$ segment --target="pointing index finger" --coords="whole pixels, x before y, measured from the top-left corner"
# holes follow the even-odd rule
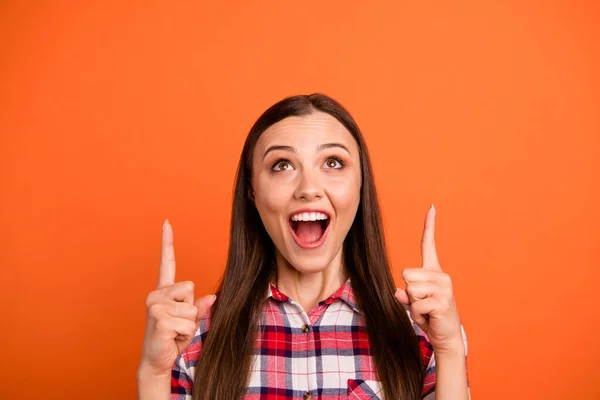
[[[161,260],[159,273],[158,288],[162,288],[168,286],[173,285],[175,281],[175,274],[176,268],[174,250],[172,228],[167,218],[163,224],[162,235],[162,243]]]
[[[436,213],[435,208],[432,204],[426,215],[424,228],[421,245],[422,261],[423,268],[437,271],[441,271],[441,267],[438,260],[435,242],[435,215]]]

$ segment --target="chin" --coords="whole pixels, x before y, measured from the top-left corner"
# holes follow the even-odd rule
[[[309,262],[301,263],[295,262],[297,263],[289,263],[294,269],[303,274],[313,274],[322,272],[326,270],[329,264],[325,263],[320,263],[318,264]]]
[[[299,272],[309,274],[323,272],[331,265],[335,255],[327,254],[298,254],[298,251],[293,250],[288,253],[289,257],[284,256],[289,265]]]

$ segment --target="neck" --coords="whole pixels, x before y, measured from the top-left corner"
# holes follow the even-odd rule
[[[275,282],[278,289],[287,296],[301,305],[304,310],[308,312],[320,302],[326,299],[344,284],[348,277],[347,271],[343,264],[340,250],[340,254],[333,259],[329,266],[323,270],[318,272],[304,273],[296,269],[290,264],[279,253],[277,256],[277,274]]]

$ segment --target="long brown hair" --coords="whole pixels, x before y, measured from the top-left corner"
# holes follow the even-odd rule
[[[420,399],[423,379],[423,367],[416,335],[405,311],[394,296],[395,288],[387,255],[379,206],[367,148],[359,128],[349,113],[336,101],[325,95],[317,94],[288,97],[272,106],[261,115],[249,132],[239,161],[233,199],[228,258],[216,301],[212,309],[210,326],[200,354],[194,379],[193,400],[239,400],[246,392],[258,325],[274,263],[274,245],[263,225],[257,210],[248,195],[251,191],[252,157],[257,140],[268,127],[289,116],[302,116],[318,111],[330,114],[346,127],[358,144],[360,156],[362,180],[360,202],[355,219],[344,242],[343,255],[358,305],[364,315],[371,351],[386,399]]]

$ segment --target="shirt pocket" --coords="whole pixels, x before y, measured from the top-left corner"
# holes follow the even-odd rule
[[[384,398],[380,381],[368,380],[352,379],[348,379],[348,386],[347,395],[349,400],[384,400]]]

